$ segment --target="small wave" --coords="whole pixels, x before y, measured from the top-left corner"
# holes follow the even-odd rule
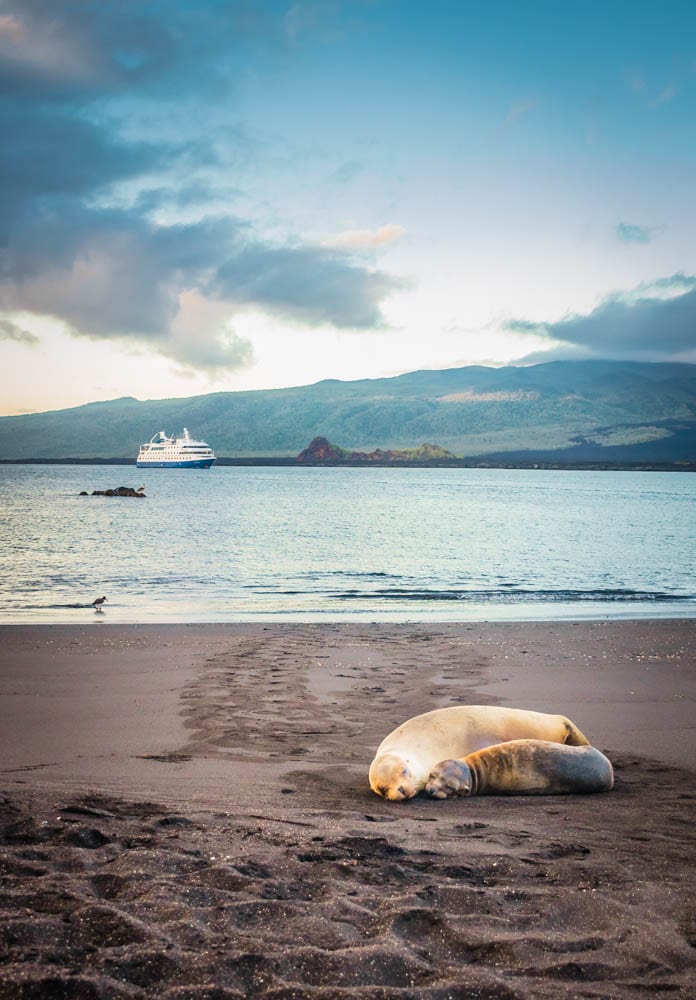
[[[408,601],[457,601],[469,603],[513,603],[528,602],[533,603],[552,602],[556,603],[595,602],[673,602],[692,601],[695,597],[691,595],[621,589],[574,590],[474,590],[440,589],[436,590],[397,588],[386,588],[373,591],[332,591],[327,596],[343,600],[373,600],[378,599]]]
[[[39,608],[41,607],[49,609],[90,609],[95,606],[91,603],[62,603],[43,605],[27,605],[27,607],[34,607]]]
[[[319,570],[305,574],[310,578],[317,578],[329,576],[336,576],[352,578],[389,578],[396,579],[397,577],[393,574],[388,573],[384,571],[378,571],[332,570]]]

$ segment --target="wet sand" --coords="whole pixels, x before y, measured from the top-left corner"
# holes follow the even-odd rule
[[[107,616],[84,626],[0,627],[0,998],[147,998],[214,1000],[241,997],[519,998],[696,996],[696,621],[505,624],[110,626]],[[609,795],[387,802],[370,792],[366,772],[379,741],[402,720],[425,710],[460,703],[509,705],[567,714],[614,763],[617,784]]]

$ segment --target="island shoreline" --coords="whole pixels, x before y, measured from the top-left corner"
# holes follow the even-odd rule
[[[343,461],[299,462],[292,456],[253,456],[249,457],[218,457],[214,465],[226,467],[344,468],[400,468],[441,469],[456,468],[480,470],[485,469],[566,471],[651,472],[696,472],[696,462],[689,461],[665,463],[647,461],[617,462],[596,460],[580,461],[568,461],[531,458],[523,461],[498,461],[474,458],[443,461]],[[34,458],[12,459],[0,459],[0,465],[36,465],[115,466],[136,467],[136,460],[125,458],[83,458],[69,457],[53,459]]]

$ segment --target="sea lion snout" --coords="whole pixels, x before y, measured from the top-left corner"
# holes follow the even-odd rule
[[[412,798],[417,794],[418,789],[409,768],[402,768],[400,774],[395,775],[393,782],[387,786],[384,796],[392,801],[400,801]]]

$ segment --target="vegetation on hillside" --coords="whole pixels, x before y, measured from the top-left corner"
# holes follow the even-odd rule
[[[331,380],[296,388],[211,394],[183,399],[139,401],[129,397],[60,411],[0,418],[0,459],[118,457],[134,460],[140,445],[160,429],[176,434],[186,425],[193,435],[209,442],[219,456],[296,456],[314,436],[344,442],[355,452],[412,449],[429,440],[455,455],[469,457],[543,451],[551,455],[595,457],[605,454],[612,459],[696,460],[696,365],[589,361],[551,363],[525,367],[489,368],[477,366],[439,371],[419,371],[391,378],[345,382]]]

